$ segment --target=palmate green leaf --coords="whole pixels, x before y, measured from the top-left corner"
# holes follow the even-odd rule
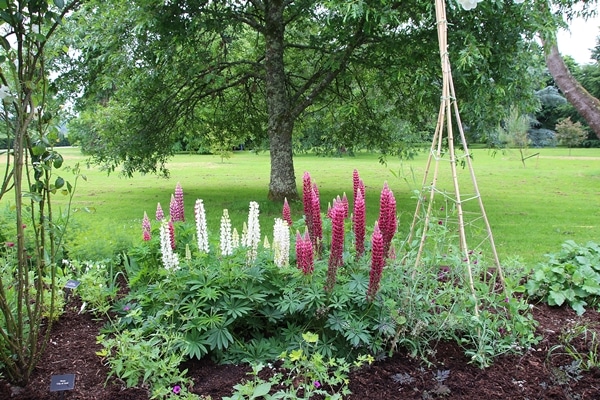
[[[334,331],[343,332],[346,330],[348,325],[342,312],[335,310],[330,315],[327,320],[327,326]]]
[[[254,309],[250,306],[250,302],[244,299],[234,298],[227,296],[221,301],[219,305],[222,309],[226,310],[226,315],[236,318],[240,317],[249,313],[249,312]]]
[[[366,324],[363,321],[355,320],[350,322],[348,329],[344,333],[345,338],[350,342],[352,346],[357,347],[361,345],[365,345],[369,343],[370,339],[371,338]]]
[[[194,330],[187,333],[184,338],[182,349],[184,354],[190,358],[194,357],[200,360],[204,355],[208,354],[208,350],[203,342],[204,338],[199,332]]]
[[[207,332],[205,343],[209,345],[211,350],[217,349],[222,350],[226,349],[234,340],[232,335],[226,327],[221,326],[212,329]]]
[[[262,302],[266,299],[267,295],[264,291],[262,286],[246,285],[246,286],[233,290],[229,291],[230,297],[241,299],[246,299],[252,302]]]
[[[368,275],[355,273],[351,275],[351,279],[348,283],[348,287],[351,292],[355,292],[362,293],[368,289],[369,279]]]
[[[259,311],[258,311],[260,315],[262,315],[271,323],[276,323],[281,320],[285,317],[285,314],[280,310],[274,307],[270,306],[264,306],[266,307],[261,307]]]
[[[277,302],[277,306],[280,311],[284,313],[293,313],[298,311],[304,308],[305,304],[302,300],[302,295],[300,291],[294,289],[290,289],[285,292],[281,299]]]

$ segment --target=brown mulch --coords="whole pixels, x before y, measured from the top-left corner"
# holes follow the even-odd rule
[[[579,322],[592,324],[600,338],[600,313],[589,309],[581,318],[568,308],[553,308],[540,304],[533,308],[534,317],[539,321],[538,333],[544,339],[534,348],[521,355],[502,356],[488,369],[481,369],[468,363],[460,348],[452,343],[441,343],[436,347],[434,367],[427,367],[403,354],[399,354],[352,373],[350,377],[350,400],[381,399],[433,399],[437,398],[460,399],[600,399],[600,370],[596,368],[579,376],[568,377],[564,370],[573,360],[550,349],[559,342],[558,337],[565,328]],[[58,392],[50,392],[50,379],[52,375],[76,374],[75,389],[63,392],[65,399],[94,400],[126,399],[131,400],[148,400],[148,392],[142,388],[125,388],[123,383],[115,379],[107,379],[108,369],[96,353],[101,348],[96,342],[96,336],[104,323],[87,314],[79,314],[77,299],[71,301],[65,313],[53,327],[50,343],[29,384],[24,388],[13,387],[0,379],[0,399],[30,400],[62,398]],[[185,363],[194,382],[193,393],[218,399],[231,395],[232,387],[246,378],[248,366],[218,365],[206,360]],[[441,385],[434,380],[438,371],[449,371],[448,377]]]

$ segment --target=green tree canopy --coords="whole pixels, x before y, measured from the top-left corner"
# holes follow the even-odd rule
[[[317,148],[328,153],[340,148],[370,148],[390,155],[407,149],[398,138],[420,139],[420,132],[430,133],[440,97],[441,73],[433,2],[418,0],[407,2],[384,1],[370,2],[256,0],[245,2],[189,0],[185,1],[123,0],[108,3],[91,1],[78,14],[63,41],[71,49],[61,67],[66,71],[61,86],[81,95],[77,104],[81,119],[76,127],[86,135],[85,148],[111,171],[122,165],[124,173],[162,171],[173,150],[173,143],[183,138],[233,136],[232,142],[268,143],[272,161],[269,197],[276,200],[297,197],[292,155],[296,136],[296,148]],[[548,15],[541,13],[534,2],[523,3],[482,1],[476,9],[466,12],[453,1],[448,9],[450,52],[463,119],[473,137],[484,140],[513,105],[528,113],[538,106],[534,93],[540,86],[539,62],[543,54],[533,38]]]

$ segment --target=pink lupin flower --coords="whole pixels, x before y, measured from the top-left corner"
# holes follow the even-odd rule
[[[185,214],[183,206],[183,188],[182,190],[181,185],[178,181],[175,187],[175,196],[171,198],[171,210],[170,208],[171,216],[171,220],[174,222],[181,221],[185,221]]]
[[[295,245],[296,255],[297,268],[301,270],[302,270],[303,263],[304,259],[304,253],[303,238],[299,231],[297,231],[296,234],[296,241]]]
[[[354,169],[353,172],[353,205],[356,201],[357,195],[357,193],[359,189],[360,180],[359,173],[357,169]],[[363,194],[364,196],[364,191]]]
[[[283,220],[288,224],[288,228],[292,226],[291,212],[290,207],[288,203],[287,198],[284,198],[284,201],[282,215]]]
[[[362,193],[359,187],[355,200],[354,205],[353,220],[353,224],[355,240],[356,258],[360,258],[363,254],[365,249],[364,248],[366,216],[365,201]]]
[[[175,200],[177,203],[177,207],[179,211],[179,221],[185,221],[185,209],[183,206],[183,188],[182,190],[181,185],[178,181],[175,187]]]
[[[174,251],[176,247],[175,236],[175,231],[173,222],[170,220],[169,220],[168,224],[169,234],[169,238],[172,251],[173,249]]]
[[[311,179],[309,172],[305,172],[303,176],[303,209],[307,228],[310,236],[312,237],[314,236],[313,221],[312,216],[313,218],[313,202],[312,198],[313,194]]]
[[[367,301],[372,301],[378,291],[382,273],[385,262],[384,259],[384,249],[383,236],[376,221],[372,237],[372,246],[371,257],[372,255],[369,284],[367,294]]]
[[[327,207],[326,217],[327,219],[331,219],[332,217],[332,207],[331,203],[328,203],[328,209]],[[335,205],[335,201],[334,199],[334,203]]]
[[[158,221],[162,221],[164,218],[164,213],[161,206],[160,201],[158,204],[157,202],[156,216],[156,220]]]
[[[313,205],[312,212],[313,232],[312,239],[310,239],[314,241],[313,245],[315,246],[315,252],[319,258],[320,257],[322,248],[323,237],[322,228],[322,222],[320,208],[320,202],[319,193],[316,185],[313,186],[312,199]]]
[[[146,212],[144,212],[144,216],[142,222],[143,241],[147,241],[151,240],[151,226],[150,221]]]
[[[383,239],[384,249],[384,254],[387,255],[389,251],[390,244],[397,228],[396,211],[396,202],[394,197],[386,182],[381,192],[380,201],[380,213],[378,223]]]
[[[170,200],[169,211],[170,221],[174,222],[178,221],[178,215],[179,213],[177,207],[177,203],[173,194],[172,193]]]
[[[296,237],[296,251],[297,267],[306,275],[311,274],[314,269],[314,257],[313,248],[308,232],[306,232],[303,237],[298,231]]]
[[[314,256],[313,245],[309,236],[306,232],[303,240],[304,246],[304,257],[303,270],[304,274],[311,274],[314,270]]]
[[[343,263],[344,230],[344,214],[343,205],[340,203],[336,203],[332,210],[332,234],[331,245],[325,289],[327,292],[332,291],[336,281],[337,270]]]
[[[344,219],[348,218],[349,210],[348,198],[347,197],[345,192],[344,192],[342,197],[341,202],[343,206],[344,212]]]

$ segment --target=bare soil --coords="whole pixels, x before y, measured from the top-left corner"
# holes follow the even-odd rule
[[[436,346],[434,365],[429,368],[401,353],[350,374],[350,400],[381,399],[592,399],[600,399],[600,370],[596,368],[579,374],[568,374],[568,367],[573,360],[559,351],[549,352],[558,343],[560,333],[577,323],[587,323],[600,336],[600,313],[589,309],[581,318],[568,308],[551,308],[541,303],[533,307],[534,316],[539,323],[538,332],[544,339],[534,348],[521,355],[501,356],[490,368],[482,369],[470,364],[458,346],[453,343],[441,343]],[[108,369],[96,352],[101,348],[96,342],[96,336],[104,323],[88,314],[78,314],[79,304],[75,298],[69,304],[65,313],[52,328],[51,341],[28,386],[20,389],[0,380],[0,399],[32,400],[43,399],[60,399],[60,393],[67,399],[93,400],[111,400],[115,399],[146,400],[150,397],[144,388],[125,388],[123,382],[113,378],[107,380]],[[217,399],[231,395],[233,386],[247,378],[248,367],[241,365],[216,365],[207,359],[185,363],[194,382],[193,393]],[[64,392],[50,392],[51,375],[76,374],[75,389]],[[440,384],[434,379],[438,371],[449,371],[448,377]],[[577,345],[581,354],[588,354],[590,350],[583,341]]]

